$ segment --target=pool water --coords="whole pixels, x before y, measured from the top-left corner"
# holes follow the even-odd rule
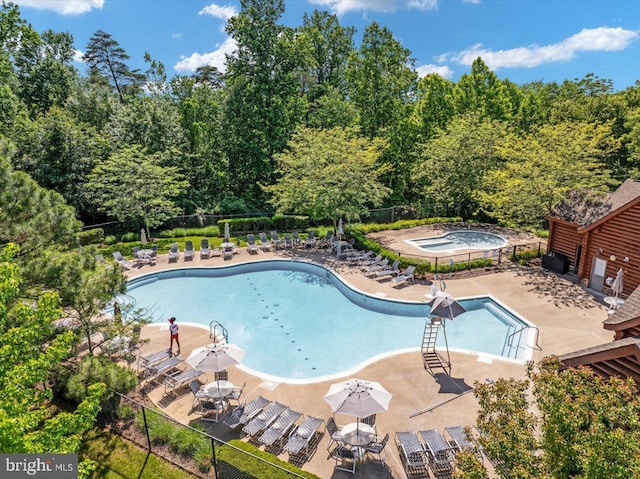
[[[500,236],[490,233],[467,230],[448,232],[443,235],[434,237],[409,240],[408,243],[425,251],[437,253],[438,252],[462,250],[463,249],[473,249],[488,250],[500,248],[505,246],[509,243]]]
[[[242,365],[262,374],[287,379],[311,379],[338,374],[357,367],[374,357],[394,351],[420,348],[429,306],[424,303],[391,301],[366,295],[350,288],[331,272],[311,262],[273,261],[247,263],[231,267],[179,269],[155,273],[130,282],[127,295],[139,307],[148,308],[155,321],[164,322],[169,316],[176,316],[179,324],[194,323],[205,326],[208,336],[210,321],[217,320],[229,331],[229,341],[237,344],[246,351]],[[506,338],[523,324],[517,317],[488,297],[460,301],[468,312],[445,324],[450,349],[468,350],[500,356],[505,354]],[[512,359],[525,349],[517,347],[510,352]],[[440,333],[437,344],[444,346],[444,338]]]

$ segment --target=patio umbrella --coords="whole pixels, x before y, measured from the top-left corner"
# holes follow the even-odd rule
[[[349,380],[337,383],[331,385],[329,391],[325,394],[324,399],[331,407],[333,412],[357,417],[359,419],[387,410],[392,395],[378,382],[369,381],[357,379],[349,379]]]
[[[620,268],[617,273],[616,277],[612,285],[612,290],[613,294],[617,297],[619,294],[623,292],[623,287],[624,272],[622,268]]]
[[[146,232],[144,228],[142,228],[141,231],[141,239],[140,241],[143,245],[147,243],[147,239]]]
[[[343,227],[343,223],[341,218],[340,218],[338,223],[337,232],[338,237],[340,240],[343,234],[344,236]]]
[[[229,227],[229,223],[225,223],[224,230],[224,242],[227,243],[229,242],[230,231]]]
[[[194,349],[191,354],[187,357],[186,362],[195,369],[207,371],[220,372],[240,363],[245,353],[241,348],[234,344],[224,343],[213,343],[202,347]]]
[[[438,291],[433,298],[428,303],[431,308],[431,315],[446,318],[453,319],[466,311],[462,305],[450,294],[442,291]]]

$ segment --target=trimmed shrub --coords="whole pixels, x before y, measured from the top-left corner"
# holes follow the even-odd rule
[[[121,237],[121,242],[127,243],[128,242],[134,242],[139,241],[140,237],[139,233],[135,233],[130,232],[123,234]]]
[[[83,231],[76,234],[77,241],[80,246],[85,246],[91,244],[99,244],[103,243],[104,239],[104,230],[101,228],[95,228]]]
[[[115,244],[118,240],[116,236],[114,235],[109,235],[105,237],[103,241],[103,244],[107,245],[111,245]]]

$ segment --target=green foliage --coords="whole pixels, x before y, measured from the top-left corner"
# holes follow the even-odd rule
[[[228,463],[234,468],[243,472],[257,479],[287,479],[292,476],[286,472],[282,472],[251,456],[255,456],[276,464],[281,467],[309,479],[318,479],[318,477],[306,471],[300,469],[287,462],[280,460],[273,454],[263,451],[252,445],[246,442],[238,440],[233,440],[228,443],[234,447],[222,446],[216,450],[216,460]],[[249,454],[238,453],[235,448],[248,452]]]
[[[108,235],[104,237],[103,243],[106,245],[112,245],[118,241],[117,237],[114,235]]]
[[[85,230],[77,233],[76,237],[79,245],[84,246],[91,244],[101,244],[104,240],[104,230],[101,228],[95,228],[93,229]]]
[[[208,227],[194,228],[173,228],[175,229],[161,231],[158,235],[161,238],[178,238],[190,236],[215,237],[220,236],[220,230],[219,226],[206,226]]]
[[[121,235],[121,242],[134,242],[139,240],[140,236],[138,233],[130,232],[128,232]]]

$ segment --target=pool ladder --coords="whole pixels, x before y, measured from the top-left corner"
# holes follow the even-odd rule
[[[423,367],[433,376],[435,376],[434,369],[439,368],[443,369],[449,375],[451,371],[451,364],[449,356],[448,345],[447,346],[447,359],[436,350],[436,343],[438,332],[441,325],[444,329],[443,319],[435,318],[426,322],[422,341],[421,354],[423,362]],[[446,344],[446,333],[443,328],[444,335]]]
[[[214,343],[220,342],[224,342],[228,343],[228,330],[220,323],[216,320],[212,320],[210,323],[210,339],[212,339]]]

